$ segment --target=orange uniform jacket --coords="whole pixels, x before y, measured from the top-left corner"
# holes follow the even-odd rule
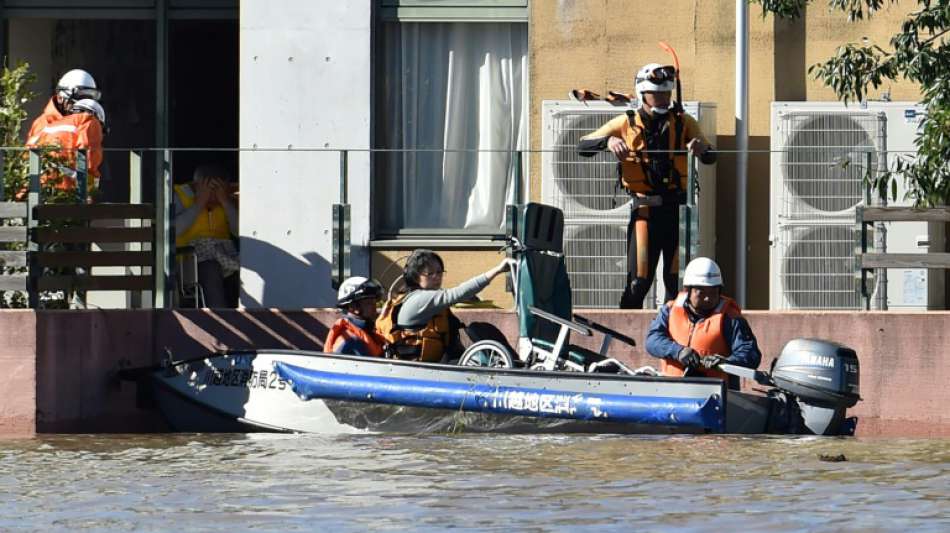
[[[61,147],[71,167],[75,168],[76,150],[87,149],[87,173],[89,186],[93,188],[100,175],[99,168],[103,159],[102,143],[103,139],[102,126],[94,116],[88,113],[79,113],[64,116],[59,111],[51,98],[41,115],[33,123],[27,138],[26,146],[32,148],[55,145]],[[76,184],[74,176],[67,176],[56,187],[65,190],[75,190]],[[54,177],[44,175],[43,180],[50,180]]]
[[[334,323],[329,332],[325,342],[324,351],[328,353],[345,353],[351,355],[365,355],[377,357],[383,357],[385,339],[374,332],[364,330],[346,318],[341,318]],[[354,347],[357,350],[351,351]]]
[[[666,304],[670,308],[669,323],[669,335],[676,343],[693,348],[699,356],[712,355],[720,355],[726,357],[732,354],[731,346],[726,340],[723,330],[723,318],[727,316],[732,317],[738,317],[741,313],[738,304],[730,298],[722,296],[718,305],[711,315],[695,323],[690,320],[685,304],[687,293],[681,292],[676,299]],[[671,376],[682,376],[684,372],[683,365],[676,360],[661,359],[661,374]],[[696,369],[706,376],[727,379],[726,374],[719,369]]]

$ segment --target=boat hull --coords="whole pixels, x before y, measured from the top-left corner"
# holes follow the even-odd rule
[[[669,378],[491,369],[331,355],[313,352],[275,350],[225,353],[173,364],[152,373],[158,404],[174,429],[182,431],[279,431],[324,433],[383,432],[410,433],[456,431],[491,432],[687,433],[760,432],[766,427],[767,399],[727,392],[721,380],[702,378]]]

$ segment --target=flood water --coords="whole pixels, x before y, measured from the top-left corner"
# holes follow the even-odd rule
[[[950,440],[908,440],[695,436],[683,437],[472,435],[200,435],[176,434],[132,436],[52,436],[0,442],[0,530],[174,531],[362,531],[454,529],[496,531],[950,531]],[[819,457],[844,454],[846,461],[830,462]]]

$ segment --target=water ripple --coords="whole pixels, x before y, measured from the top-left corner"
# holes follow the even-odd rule
[[[613,531],[618,529],[695,531],[751,529],[762,531],[949,531],[950,523],[950,440],[895,440],[720,436],[666,437],[487,435],[350,435],[337,437],[309,435],[169,435],[57,436],[0,443],[0,530],[163,531],[181,529],[197,531],[330,531],[462,529],[484,531]],[[846,462],[824,462],[820,456],[845,454]]]

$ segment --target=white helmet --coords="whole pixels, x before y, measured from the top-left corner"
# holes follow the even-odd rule
[[[684,272],[683,283],[683,287],[721,287],[723,284],[722,274],[719,266],[711,259],[704,257],[699,257],[690,261]]]
[[[383,293],[383,289],[381,285],[374,280],[359,276],[355,276],[346,279],[341,285],[338,291],[337,307],[344,307],[356,301],[367,298],[381,298]]]
[[[90,99],[98,101],[101,97],[101,93],[98,89],[95,81],[91,74],[84,70],[80,69],[74,69],[65,73],[60,79],[56,87],[56,93],[66,102],[72,102],[82,99]]]
[[[100,103],[92,99],[83,99],[75,102],[72,107],[72,113],[83,112],[87,112],[93,114],[104,127],[106,121],[105,112]]]
[[[637,73],[635,80],[635,90],[638,95],[647,92],[670,92],[673,90],[676,71],[674,66],[667,65],[663,65],[656,63],[651,63],[642,67]]]

